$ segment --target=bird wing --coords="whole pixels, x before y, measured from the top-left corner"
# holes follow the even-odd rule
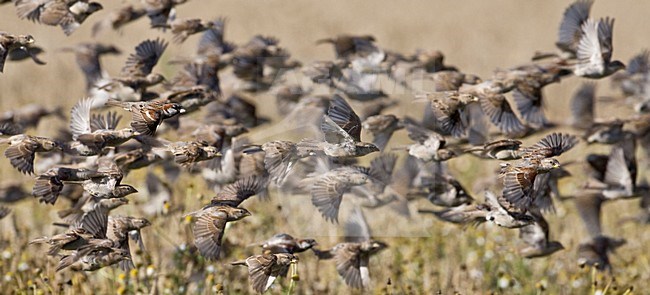
[[[277,262],[277,257],[271,253],[266,255],[255,255],[250,257],[246,259],[246,263],[248,266],[250,284],[255,291],[261,293],[265,292],[272,284],[276,277],[272,272],[273,267]]]
[[[619,146],[613,147],[608,161],[607,162],[606,170],[604,179],[607,184],[623,189],[631,195],[633,188],[633,180],[631,174],[629,170],[626,162],[623,148]]]
[[[195,244],[201,254],[208,260],[216,260],[219,256],[224,231],[227,221],[227,213],[219,210],[215,207],[212,207],[216,209],[208,209],[199,216],[193,228],[195,239]]]
[[[351,287],[361,289],[363,284],[360,267],[361,267],[361,255],[359,245],[354,243],[339,244],[338,250],[336,248],[334,258],[335,260],[337,271],[344,280],[347,285]]]
[[[343,185],[338,178],[332,175],[327,175],[322,177],[315,182],[311,188],[312,202],[317,208],[326,220],[334,222],[338,222],[338,214],[343,195],[347,187]]]
[[[527,127],[519,120],[508,102],[504,96],[500,94],[496,94],[494,95],[489,95],[485,96],[480,99],[480,105],[484,112],[489,118],[491,122],[501,130],[501,132],[508,134],[517,134],[523,132]]]
[[[5,156],[9,159],[12,166],[16,168],[20,172],[26,174],[32,174],[35,155],[35,152],[39,145],[36,141],[26,139],[15,145],[12,145],[5,150]]]
[[[266,181],[263,177],[255,176],[250,176],[238,180],[235,182],[227,186],[216,195],[211,201],[211,205],[228,205],[233,207],[237,207],[244,201],[250,197],[260,193],[266,186]]]
[[[360,141],[361,129],[361,120],[344,98],[339,95],[335,94],[331,100],[329,108],[327,112],[327,116],[342,129],[348,134],[356,141]]]
[[[78,137],[83,134],[88,134],[92,133],[91,127],[90,114],[90,110],[94,102],[94,98],[84,98],[75,104],[71,110],[70,129],[72,134],[73,140],[77,140]]]
[[[578,46],[577,54],[578,62],[576,66],[578,69],[590,72],[594,71],[601,73],[605,71],[605,60],[603,59],[602,50],[599,38],[599,22],[589,19],[583,24],[582,29],[583,33]]]
[[[167,46],[166,42],[160,39],[154,40],[146,40],[139,44],[135,49],[135,53],[130,55],[127,60],[126,64],[122,70],[122,76],[145,76],[151,73],[153,67],[155,66],[165,50]]]
[[[601,54],[602,58],[606,64],[610,62],[613,50],[613,33],[614,19],[608,17],[601,19],[598,23],[598,38],[600,43],[601,49]]]
[[[588,19],[591,7],[593,4],[593,0],[577,0],[565,10],[562,21],[561,21],[558,33],[558,40],[555,44],[561,49],[575,54],[579,42],[582,35],[581,25]]]
[[[321,130],[323,133],[327,142],[333,144],[350,143],[354,143],[355,139],[348,133],[333,121],[330,116],[323,116],[321,124]]]

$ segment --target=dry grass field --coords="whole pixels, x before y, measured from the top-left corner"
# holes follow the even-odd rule
[[[147,252],[135,254],[136,269],[126,274],[116,268],[107,268],[91,273],[55,272],[57,260],[46,256],[46,247],[27,244],[31,239],[59,231],[52,223],[59,220],[55,212],[68,204],[44,205],[32,197],[10,206],[13,214],[0,221],[0,294],[213,294],[250,294],[246,269],[228,263],[258,253],[259,249],[250,245],[281,232],[316,239],[323,248],[341,241],[342,226],[325,222],[306,196],[292,196],[274,190],[270,201],[250,200],[243,204],[254,215],[229,226],[225,236],[225,259],[209,263],[190,250],[192,242],[191,226],[180,216],[207,203],[213,194],[198,176],[185,173],[172,185],[174,205],[186,209],[166,216],[147,216],[137,206],[147,198],[144,180],[147,168],[131,172],[122,182],[136,187],[140,192],[131,196],[131,203],[116,210],[113,214],[147,217],[153,224],[142,232]],[[386,208],[364,210],[376,238],[388,243],[390,247],[369,261],[374,294],[490,294],[595,294],[606,288],[607,294],[622,294],[632,287],[635,294],[650,294],[650,237],[648,225],[619,222],[622,218],[639,212],[638,199],[607,203],[603,209],[603,230],[605,234],[626,239],[628,243],[611,256],[612,273],[598,273],[589,268],[580,268],[576,261],[577,246],[587,235],[572,201],[556,202],[557,212],[547,215],[552,239],[562,243],[566,249],[544,258],[524,259],[516,251],[522,245],[517,230],[506,230],[491,224],[465,228],[437,220],[432,216],[415,213],[409,220]],[[510,67],[528,62],[535,51],[553,51],[560,18],[569,1],[474,0],[470,1],[366,1],[192,0],[178,7],[178,17],[228,18],[225,38],[239,44],[258,34],[275,36],[302,64],[335,58],[330,46],[315,46],[315,40],[344,33],[374,35],[382,48],[407,53],[420,49],[437,49],[445,53],[447,62],[468,73],[489,77],[494,69]],[[4,74],[0,74],[0,112],[32,103],[63,106],[68,111],[84,94],[84,80],[71,54],[59,51],[62,47],[93,40],[89,33],[92,24],[126,1],[102,1],[105,10],[92,15],[82,27],[69,38],[59,28],[42,26],[17,17],[11,4],[0,5],[0,31],[31,35],[47,51],[42,57],[48,64],[40,67],[28,61],[6,63]],[[596,1],[590,14],[596,17],[610,16],[616,18],[614,33],[614,59],[625,61],[650,45],[650,1]],[[298,271],[301,278],[291,288],[289,279],[279,280],[269,294],[345,294],[357,292],[347,287],[339,277],[332,261],[319,261],[310,251],[299,255]],[[144,39],[160,37],[171,41],[171,34],[149,29],[148,20],[142,19],[116,32],[104,32],[94,40],[117,45],[124,54],[103,58],[105,69],[112,74],[118,74],[128,54]],[[462,156],[448,161],[452,173],[479,200],[486,185],[494,189],[501,183],[497,178],[498,161],[479,160],[470,156]],[[570,97],[584,79],[572,77],[545,88],[547,115],[552,122],[567,123]],[[608,152],[608,146],[581,144],[559,158],[560,162],[578,161],[568,167],[573,176],[560,182],[564,195],[581,194],[580,186],[585,179],[581,162],[589,152]],[[156,70],[171,78],[178,68],[166,62],[176,57],[193,55],[198,38],[196,34],[182,44],[171,43]],[[421,116],[422,104],[412,103],[413,94],[387,83],[385,91],[401,99],[401,104],[388,110],[397,115]],[[3,156],[0,160],[0,182],[19,181],[30,192],[34,178],[19,174]],[[631,115],[631,108],[617,101],[597,105],[597,118]],[[255,141],[284,138],[280,127],[271,124],[251,131],[249,137]],[[56,118],[46,118],[29,134],[49,136],[68,123]],[[253,96],[261,114],[277,119],[272,92]],[[618,97],[605,79],[598,82],[598,95]],[[640,178],[647,177],[648,159],[639,153]],[[409,141],[401,131],[390,145],[396,147]],[[434,208],[426,199],[411,204],[413,208]],[[535,143],[545,132],[523,140],[526,144]],[[343,221],[352,203],[343,200]],[[568,127],[559,129],[578,135]]]

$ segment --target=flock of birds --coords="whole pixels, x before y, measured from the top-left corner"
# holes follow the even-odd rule
[[[61,258],[56,270],[91,271],[116,264],[126,270],[133,267],[129,239],[145,250],[139,232],[152,223],[145,218],[111,215],[112,210],[129,203],[128,196],[138,191],[121,180],[132,170],[156,166],[163,167],[170,183],[186,172],[204,179],[217,193],[204,207],[183,216],[191,222],[195,248],[208,260],[220,259],[226,225],[256,214],[240,206],[253,196],[268,197],[270,188],[277,187],[281,198],[306,194],[325,220],[338,224],[341,202],[357,204],[345,224],[346,240],[329,249],[320,248],[314,239],[298,239],[282,232],[261,243],[262,252],[232,264],[248,266],[251,287],[258,292],[267,291],[277,276],[286,276],[300,253],[311,249],[319,259],[333,259],[341,279],[352,288],[370,288],[369,258],[389,246],[373,237],[362,212],[385,206],[409,217],[409,203],[422,198],[443,209],[418,211],[452,223],[467,225],[489,222],[508,229],[518,229],[525,246],[519,253],[528,258],[547,256],[563,249],[562,243],[552,240],[545,216],[554,211],[553,199],[573,199],[590,238],[578,247],[578,263],[609,270],[608,254],[626,242],[602,233],[600,218],[602,204],[620,199],[640,197],[644,215],[634,220],[650,223],[650,186],[636,175],[645,172],[650,148],[650,62],[647,50],[632,59],[627,66],[612,59],[613,18],[591,19],[589,15],[593,0],[577,0],[564,11],[555,53],[535,53],[532,62],[496,72],[486,80],[444,64],[444,56],[439,51],[419,51],[409,56],[378,47],[373,36],[342,35],[317,42],[332,45],[337,59],[304,65],[294,60],[274,37],[255,36],[246,44],[235,44],[224,40],[225,20],[177,19],[174,8],[187,0],[143,0],[140,5],[126,5],[93,25],[93,36],[107,29],[119,29],[147,15],[153,28],[172,31],[174,43],[184,42],[191,34],[202,34],[195,56],[173,60],[182,68],[171,80],[153,70],[169,44],[161,39],[143,41],[130,53],[120,74],[112,77],[101,68],[101,56],[122,52],[114,46],[98,43],[83,43],[64,49],[73,53],[86,79],[87,96],[71,108],[69,128],[54,138],[26,134],[45,116],[67,117],[62,109],[32,105],[3,113],[0,120],[1,143],[9,145],[4,154],[14,168],[25,174],[36,174],[32,195],[44,204],[55,204],[60,197],[70,201],[70,208],[59,212],[61,233],[31,241],[49,245],[48,255]],[[624,119],[599,120],[594,117],[595,85],[586,81],[571,100],[572,134],[549,131],[559,126],[546,119],[542,88],[573,76],[594,79],[610,78],[614,87],[620,89],[637,114]],[[68,36],[103,6],[87,0],[2,0],[14,4],[19,17],[50,26],[60,26]],[[278,114],[299,127],[316,126],[322,135],[295,141],[250,142],[245,135],[249,130],[272,123],[256,114],[256,107],[244,94],[275,93]],[[469,155],[503,161],[500,167],[501,191],[486,190],[483,202],[476,199],[453,177],[445,162]],[[590,154],[585,158],[589,179],[574,197],[560,195],[558,180],[570,175],[556,158],[582,141],[611,145],[610,154]],[[434,86],[435,92],[414,91],[416,101],[427,105],[422,119],[396,116],[385,111],[399,102],[377,87],[379,77],[390,79],[412,91],[408,75],[420,71]],[[0,32],[0,73],[7,59],[12,62],[30,58],[39,64],[46,64],[37,57],[42,50],[32,36]],[[281,79],[288,72],[301,73],[317,86],[329,89],[331,94],[319,95],[304,87]],[[25,197],[20,186],[5,187],[0,203],[14,202]],[[388,148],[392,134],[404,129],[413,143],[397,148]],[[145,210],[158,214],[170,208],[170,197]],[[131,113],[130,127],[118,129],[122,111]],[[540,138],[536,144],[524,147],[518,139],[532,136]],[[645,162],[637,163],[636,153],[639,144],[645,152]],[[359,164],[357,157],[372,156],[369,166]],[[158,135],[175,135],[187,141],[170,141]],[[0,219],[11,213],[8,206],[0,206]],[[147,185],[162,182],[156,176],[148,175]],[[187,115],[205,110],[201,121]],[[372,142],[362,141],[362,133],[372,134]]]

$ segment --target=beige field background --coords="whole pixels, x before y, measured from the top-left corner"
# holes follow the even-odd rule
[[[437,49],[446,54],[446,62],[466,72],[489,78],[494,69],[511,67],[527,62],[536,50],[553,50],[560,18],[569,1],[388,1],[232,1],[192,0],[178,8],[178,17],[227,18],[226,39],[240,44],[257,34],[274,36],[302,63],[334,58],[331,47],[314,45],[315,40],[344,33],[374,35],[382,48],[407,53],[420,49]],[[566,249],[547,258],[527,260],[517,256],[517,233],[487,225],[466,229],[416,214],[410,219],[402,218],[385,208],[364,211],[373,231],[391,247],[373,258],[370,267],[374,293],[412,294],[451,293],[472,294],[500,293],[507,294],[583,294],[593,292],[592,280],[597,280],[597,289],[610,283],[609,292],[618,295],[633,285],[636,294],[648,294],[650,290],[650,237],[647,226],[630,223],[619,225],[620,218],[639,212],[637,200],[608,203],[604,208],[604,232],[629,241],[611,259],[614,271],[610,274],[593,274],[590,269],[578,268],[575,250],[586,234],[571,202],[556,202],[557,213],[548,216],[552,239],[562,242]],[[246,269],[230,267],[227,262],[257,253],[259,249],[245,246],[280,232],[315,237],[323,248],[340,241],[341,226],[325,224],[306,198],[275,194],[270,202],[248,201],[242,205],[255,215],[233,225],[226,231],[227,258],[211,264],[182,249],[191,242],[190,226],[184,223],[180,213],[162,217],[149,217],[154,226],[143,230],[148,253],[135,255],[139,271],[126,274],[112,268],[85,275],[66,273],[55,275],[56,259],[45,259],[45,248],[26,245],[28,240],[55,232],[56,211],[67,205],[45,206],[30,198],[12,206],[14,213],[0,222],[0,279],[1,293],[154,293],[212,293],[219,289],[228,294],[249,293]],[[113,75],[117,74],[134,46],[145,39],[160,37],[171,40],[170,34],[148,29],[148,20],[142,19],[123,28],[121,32],[105,32],[94,39],[89,36],[92,24],[126,1],[102,1],[105,9],[91,16],[73,36],[66,38],[60,29],[38,25],[16,18],[14,6],[8,4],[0,6],[0,30],[14,33],[31,34],[46,51],[42,58],[49,64],[40,67],[30,62],[7,62],[4,74],[0,75],[0,112],[31,103],[61,105],[68,109],[84,95],[84,80],[71,54],[58,52],[60,48],[81,42],[98,41],[117,45],[124,54],[103,58],[105,69]],[[615,17],[614,58],[625,61],[650,45],[650,1],[596,1],[591,12],[592,17]],[[337,276],[333,261],[317,261],[311,252],[300,254],[300,280],[294,288],[296,294],[344,294],[351,292]],[[499,162],[485,162],[464,156],[450,161],[452,172],[480,200],[480,188],[498,183],[494,174]],[[547,113],[552,122],[565,122],[568,118],[569,98],[583,80],[573,77],[545,88]],[[199,178],[185,175],[174,185],[174,203],[188,211],[198,208],[213,195]],[[165,63],[178,56],[191,56],[194,52],[198,36],[193,36],[181,45],[171,43],[157,69],[170,78],[177,69]],[[562,191],[568,195],[577,194],[583,180],[581,164],[569,166],[575,176],[562,182]],[[26,189],[31,190],[33,179],[15,172],[4,157],[0,161],[2,181],[22,180]],[[420,116],[421,105],[410,103],[411,95],[400,92],[403,104],[388,111],[401,115]],[[604,118],[631,113],[619,100],[615,103],[598,105],[597,116]],[[582,160],[589,151],[607,152],[607,147],[581,145],[561,157],[561,161]],[[141,190],[132,200],[144,200],[144,171],[135,171],[122,181]],[[68,123],[48,117],[31,134],[46,136]],[[274,116],[272,94],[261,94],[254,98],[264,114]],[[142,216],[134,201],[114,213]],[[278,133],[271,126],[252,131],[252,138],[265,138],[268,133]],[[614,95],[606,79],[598,83],[598,95]],[[285,279],[269,292],[286,293],[289,282]],[[647,177],[647,159],[642,158],[641,176]],[[416,208],[432,208],[425,200],[412,205]],[[537,135],[523,141],[529,144],[543,135]],[[72,285],[57,285],[71,279]],[[311,228],[302,225],[313,221]]]

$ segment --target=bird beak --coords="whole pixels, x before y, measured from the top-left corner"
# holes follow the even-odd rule
[[[558,168],[561,166],[558,164],[553,164],[553,168]]]
[[[182,108],[179,110],[180,115],[181,114],[182,114],[186,112],[186,110]]]

